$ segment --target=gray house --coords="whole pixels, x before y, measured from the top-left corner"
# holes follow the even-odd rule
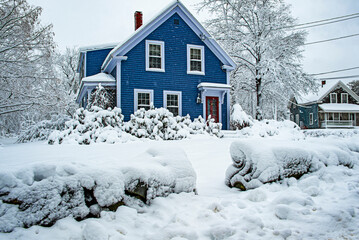
[[[341,81],[331,81],[329,82],[323,81],[321,87],[317,93],[312,93],[292,98],[289,105],[290,111],[290,119],[295,122],[303,129],[328,128],[352,128],[355,126],[359,126],[359,96],[350,89],[346,84]]]

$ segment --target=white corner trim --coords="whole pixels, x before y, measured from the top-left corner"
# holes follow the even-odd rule
[[[134,112],[136,112],[138,107],[138,93],[150,93],[150,104],[153,104],[154,102],[154,90],[150,89],[134,89]]]
[[[202,45],[197,45],[187,44],[187,74],[201,75],[205,75],[205,59],[204,46]],[[201,67],[202,71],[191,71],[190,66],[190,49],[200,49],[201,51]]]
[[[180,91],[172,91],[164,90],[163,93],[163,107],[167,109],[167,95],[169,94],[178,95],[179,112],[179,116],[182,116],[182,92]]]
[[[146,67],[146,71],[163,72],[165,72],[165,43],[162,41],[150,40],[146,40],[145,55]],[[150,44],[154,44],[162,46],[161,47],[161,68],[150,68],[149,65],[149,46]]]

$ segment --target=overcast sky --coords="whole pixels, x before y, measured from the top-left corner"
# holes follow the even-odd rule
[[[75,46],[80,47],[91,45],[122,42],[126,38],[134,31],[134,24],[133,15],[136,10],[143,12],[145,23],[167,6],[173,0],[100,0],[28,0],[29,4],[40,6],[44,9],[40,20],[45,24],[52,23],[55,34],[55,39],[60,49],[64,49],[68,46],[71,47]],[[359,36],[335,41],[305,46],[304,55],[303,63],[305,71],[309,73],[318,73],[359,66]],[[298,18],[298,23],[303,23],[351,14],[359,12],[359,0],[286,0],[286,2],[292,5],[292,13],[294,17]],[[318,41],[348,35],[359,33],[359,17],[351,20],[341,22],[307,29],[308,33],[307,42]],[[203,12],[197,13],[196,8],[194,4],[200,2],[200,0],[181,0],[184,5],[188,8],[197,19],[202,22],[209,17]],[[334,74],[322,75],[322,77],[328,77],[354,75],[359,75],[359,69]]]

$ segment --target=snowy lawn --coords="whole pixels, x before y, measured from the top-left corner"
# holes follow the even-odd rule
[[[191,193],[171,194],[167,197],[158,197],[148,206],[132,208],[121,206],[114,212],[103,211],[100,218],[93,218],[78,222],[70,217],[60,220],[52,228],[34,226],[28,229],[16,228],[12,233],[0,233],[0,239],[94,239],[98,240],[105,239],[227,239],[359,239],[359,169],[357,164],[351,169],[344,166],[330,166],[321,168],[316,172],[305,175],[299,180],[292,178],[284,180],[280,183],[265,184],[253,190],[243,191],[227,187],[224,183],[226,170],[232,163],[229,149],[232,142],[239,140],[228,138],[220,139],[213,137],[198,135],[185,140],[175,141],[137,141],[120,144],[94,144],[89,146],[79,145],[49,145],[44,142],[0,145],[0,169],[12,172],[18,169],[23,169],[32,164],[61,163],[87,164],[97,166],[99,170],[104,170],[120,159],[132,159],[151,148],[169,149],[182,148],[190,161],[196,173],[198,195]],[[335,137],[321,138],[310,138],[307,143],[313,142],[313,146],[348,145],[352,142],[359,143],[359,136],[344,138]],[[266,137],[267,141],[272,142],[275,137]],[[255,143],[255,139],[251,137],[251,142]]]

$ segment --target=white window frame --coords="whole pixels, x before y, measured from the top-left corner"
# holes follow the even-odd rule
[[[315,114],[311,113],[309,115],[309,125],[313,125],[314,121],[314,115]]]
[[[168,109],[167,108],[167,95],[178,95],[178,116],[182,116],[182,92],[180,91],[172,91],[164,90],[163,93],[163,104],[164,108]]]
[[[134,111],[135,113],[138,109],[138,93],[149,93],[150,95],[150,105],[153,104],[154,95],[154,91],[151,89],[134,89]]]
[[[350,103],[348,102],[349,101],[348,94],[349,93],[341,93],[341,103],[342,103],[346,104]],[[343,96],[345,96],[346,100],[346,102],[344,103],[343,100],[344,99]]]
[[[337,98],[337,93],[330,93],[330,103],[338,103]],[[333,102],[334,97],[335,95],[335,102]]]
[[[299,127],[300,123],[300,118],[299,114],[296,114],[295,117],[295,122]]]
[[[204,75],[205,75],[205,59],[204,46],[199,45],[195,45],[187,44],[187,74]],[[201,70],[203,71],[191,71],[190,66],[191,59],[190,58],[190,50],[192,49],[200,49],[201,51]]]
[[[146,41],[146,48],[145,52],[146,52],[145,56],[146,60],[146,71],[163,72],[165,72],[165,44],[163,41],[147,40]],[[150,68],[149,65],[149,52],[150,48],[149,47],[150,44],[159,45],[161,46],[161,68]]]

